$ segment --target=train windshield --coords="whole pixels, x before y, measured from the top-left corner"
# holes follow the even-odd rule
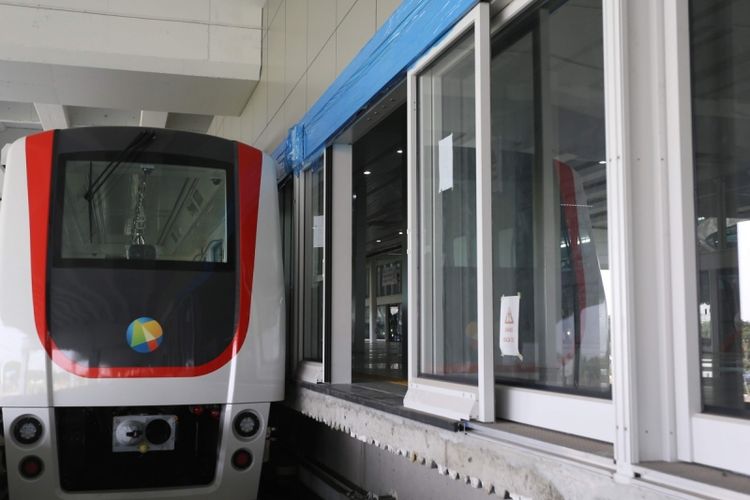
[[[63,162],[63,172],[59,179],[63,205],[61,231],[59,235],[57,256],[65,260],[208,262],[223,264],[229,262],[228,237],[227,168],[160,163],[122,162],[98,161],[76,159]]]

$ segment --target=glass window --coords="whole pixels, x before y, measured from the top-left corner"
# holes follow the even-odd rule
[[[551,2],[493,39],[491,68],[493,276],[493,335],[495,346],[495,374],[497,382],[566,391],[606,397],[610,395],[610,339],[605,292],[608,279],[607,214],[603,73],[602,0],[573,0],[566,2]],[[511,333],[501,351],[500,334],[509,324]],[[510,306],[518,298],[517,310]]]
[[[477,372],[477,311],[476,190],[474,32],[470,31],[422,72],[417,79],[419,102],[418,129],[419,136],[418,167],[418,190],[420,249],[420,323],[419,370],[421,375],[442,377],[462,382],[475,382]]]
[[[325,231],[324,198],[324,169],[320,167],[306,171],[304,181],[304,265],[303,360],[322,361],[323,342],[324,272]]]
[[[63,207],[61,239],[59,255],[62,259],[186,261],[228,263],[227,224],[227,169],[152,163],[122,163],[110,170],[111,163],[106,161],[72,160],[65,162],[63,172]]]
[[[750,7],[746,1],[732,1],[690,0],[690,21],[694,166],[697,265],[699,290],[697,320],[700,326],[700,364],[702,401],[705,411],[750,418],[750,165],[744,152],[747,138],[743,127],[750,125],[745,109],[750,105],[750,66],[746,65],[748,48],[750,44]]]

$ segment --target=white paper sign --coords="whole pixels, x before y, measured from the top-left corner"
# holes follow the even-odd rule
[[[740,294],[740,317],[743,322],[750,322],[750,266],[747,259],[750,254],[750,221],[745,220],[736,223],[737,236],[739,288]]]
[[[322,216],[313,216],[313,248],[323,248],[325,245],[325,216],[321,215]]]
[[[503,296],[501,300],[499,330],[499,344],[502,356],[516,356],[523,360],[523,358],[518,348],[519,344],[518,325],[519,316],[520,294],[513,296]]]
[[[453,187],[453,135],[452,133],[439,141],[438,155],[439,171],[439,192],[442,192]]]

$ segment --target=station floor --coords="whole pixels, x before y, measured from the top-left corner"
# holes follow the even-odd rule
[[[367,338],[364,342],[364,349],[358,352],[354,350],[352,361],[352,382],[380,381],[381,380],[406,383],[406,367],[403,356],[403,350],[406,346],[402,342],[388,341],[381,339],[371,342]]]

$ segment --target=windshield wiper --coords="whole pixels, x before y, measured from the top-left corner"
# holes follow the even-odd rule
[[[134,155],[135,153],[144,148],[156,137],[156,133],[152,130],[143,130],[137,135],[125,149],[123,149],[119,156],[110,162],[91,184],[89,188],[84,195],[84,199],[91,203],[95,194],[100,190],[115,170],[124,162]]]

